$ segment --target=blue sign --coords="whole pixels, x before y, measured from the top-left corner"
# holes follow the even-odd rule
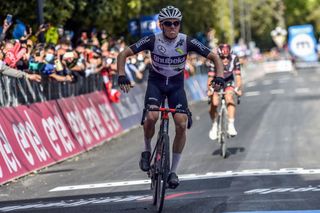
[[[131,19],[128,24],[129,26],[129,32],[131,36],[139,36],[140,26],[139,20],[137,19]]]
[[[317,43],[314,34],[313,26],[311,25],[298,25],[296,26],[290,26],[289,29],[289,48],[290,52],[298,58],[303,60],[306,61],[317,61],[317,50],[316,52]]]
[[[152,34],[155,33],[161,32],[161,30],[158,25],[158,15],[154,15],[152,16],[141,16],[140,19],[140,23],[141,35],[139,36],[147,36]]]

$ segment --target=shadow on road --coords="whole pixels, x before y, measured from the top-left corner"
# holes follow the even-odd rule
[[[226,158],[227,158],[231,155],[236,155],[237,153],[244,152],[245,150],[245,148],[243,147],[231,147],[227,148],[227,154]],[[212,154],[213,155],[221,155],[221,149],[219,148],[215,150]]]

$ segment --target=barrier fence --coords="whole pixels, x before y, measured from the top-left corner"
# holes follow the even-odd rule
[[[144,105],[144,97],[147,83],[138,84],[127,94],[122,93],[120,103],[110,103],[104,91],[95,91],[103,89],[100,75],[93,75],[85,82],[80,78],[75,84],[67,84],[49,81],[41,84],[24,82],[3,77],[1,79],[1,88],[5,89],[0,98],[1,104],[13,106],[0,108],[0,185],[9,181],[79,154],[107,141],[126,130],[139,125]],[[206,87],[207,75],[203,74],[190,77],[185,82],[186,93],[189,101],[206,100]],[[10,97],[10,92],[15,92],[14,97]],[[21,103],[30,103],[23,105],[17,105]],[[258,72],[256,68],[251,72]],[[248,72],[243,72],[248,76]]]

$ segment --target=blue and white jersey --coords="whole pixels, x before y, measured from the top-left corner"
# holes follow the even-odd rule
[[[151,52],[152,66],[152,70],[166,77],[171,77],[182,73],[185,67],[188,52],[193,51],[203,56],[203,57],[207,57],[211,50],[197,40],[191,38],[184,34],[180,33],[178,35],[175,39],[171,40],[164,38],[163,33],[159,33],[149,36],[145,37],[129,47],[135,54],[139,52],[144,50],[148,50]]]

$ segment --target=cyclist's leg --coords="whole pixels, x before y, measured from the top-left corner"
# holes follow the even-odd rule
[[[225,88],[226,95],[225,93],[225,98],[227,106],[228,116],[228,133],[232,136],[233,136],[237,135],[237,131],[235,129],[234,124],[235,118],[235,114],[236,108],[234,98],[234,88],[233,86],[229,86]]]
[[[148,112],[146,116],[146,119],[143,126],[144,132],[144,150],[141,154],[141,158],[139,163],[141,170],[146,171],[148,171],[150,167],[149,162],[149,160],[151,156],[151,142],[153,135],[154,137],[155,129],[155,125],[159,117],[159,112]],[[156,83],[157,82],[151,81],[149,79],[146,92],[145,99],[145,108],[146,106],[155,107],[159,107],[161,102],[161,98],[162,98],[161,92]]]
[[[175,137],[173,143],[173,148],[171,172],[172,174],[169,175],[168,183],[171,188],[176,188],[179,184],[179,180],[176,174],[176,172],[181,156],[181,154],[184,148],[186,140],[187,115],[185,114],[179,113],[175,113],[173,117],[175,125],[175,130],[176,132]],[[186,95],[184,90],[183,85],[177,87],[173,88],[170,93],[167,94],[169,107],[172,108],[177,108],[185,110],[187,110],[188,107]]]
[[[213,92],[215,93],[211,96],[211,100],[209,112],[211,118],[212,124],[212,126],[209,132],[209,138],[212,140],[216,140],[217,138],[217,116],[218,118],[217,112],[217,108],[219,104],[219,99],[218,94],[217,92]]]

